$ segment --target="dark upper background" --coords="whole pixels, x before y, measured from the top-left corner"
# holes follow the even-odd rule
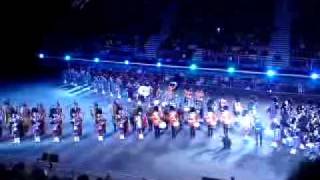
[[[256,33],[261,42],[267,44],[272,29],[274,9],[274,0],[263,0],[259,1],[251,0],[90,0],[83,9],[73,6],[74,0],[41,0],[19,1],[15,0],[0,6],[8,12],[3,12],[2,31],[2,56],[0,60],[0,80],[25,79],[43,74],[44,69],[40,66],[36,57],[38,50],[51,45],[65,49],[68,39],[75,44],[80,44],[75,41],[82,39],[89,39],[97,34],[112,33],[128,34],[132,33],[141,34],[147,36],[159,30],[163,24],[162,12],[166,11],[168,4],[175,1],[180,8],[176,18],[176,22],[172,27],[171,33],[163,48],[171,48],[170,42],[178,39],[198,43],[205,47],[210,46],[215,48],[215,42],[221,43],[230,39],[216,40],[213,34],[217,26],[221,25],[226,28],[225,32],[231,34],[238,30],[243,34],[250,32]],[[320,5],[318,0],[293,0],[296,7],[292,7],[294,19],[292,26],[292,36],[293,47],[300,46],[302,38],[307,48],[319,50],[320,38],[319,19]],[[48,44],[44,45],[49,34],[51,38]],[[318,45],[312,47],[308,46],[309,41]],[[213,39],[213,45],[208,42],[204,42],[209,39]],[[58,36],[56,40],[52,42],[52,37]],[[258,32],[262,30],[267,32]]]
[[[22,80],[31,78],[41,74],[42,71],[37,61],[36,55],[38,50],[41,48],[44,36],[50,29],[54,27],[55,22],[66,14],[70,5],[69,0],[40,0],[24,1],[11,1],[0,6],[8,12],[3,12],[3,18],[1,30],[2,42],[2,56],[0,60],[0,82],[16,80]]]

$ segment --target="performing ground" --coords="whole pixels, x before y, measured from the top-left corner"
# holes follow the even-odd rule
[[[144,176],[148,179],[167,180],[197,180],[204,176],[227,179],[233,176],[238,180],[284,180],[297,166],[303,157],[301,155],[291,156],[285,148],[275,150],[270,147],[271,140],[267,132],[263,147],[256,148],[253,138],[245,142],[238,132],[231,133],[232,145],[231,150],[223,150],[221,141],[222,129],[217,132],[215,139],[208,139],[205,126],[198,132],[196,139],[190,139],[189,130],[186,126],[178,135],[176,139],[172,140],[169,131],[164,133],[159,140],[154,139],[153,133],[146,133],[145,139],[141,141],[132,133],[126,140],[119,140],[119,135],[112,133],[111,123],[108,127],[108,135],[104,142],[98,142],[93,122],[89,116],[89,109],[94,102],[98,102],[106,110],[110,120],[111,99],[88,90],[62,86],[57,83],[42,82],[17,85],[11,85],[1,88],[0,98],[10,98],[12,102],[18,103],[27,102],[30,106],[40,102],[44,103],[47,109],[59,100],[66,111],[76,99],[81,107],[85,110],[86,116],[84,123],[84,136],[79,143],[74,143],[71,128],[69,121],[64,121],[62,142],[58,144],[52,142],[52,138],[48,136],[39,144],[34,143],[31,136],[18,145],[13,144],[7,139],[2,139],[0,143],[0,161],[19,161],[34,162],[44,152],[59,154],[60,162],[54,166],[66,169],[80,171],[95,175],[104,175],[108,172],[116,174],[124,179],[139,179]],[[262,118],[267,120],[266,116],[267,100],[259,98],[258,112]],[[246,99],[248,95],[244,93],[242,99]]]

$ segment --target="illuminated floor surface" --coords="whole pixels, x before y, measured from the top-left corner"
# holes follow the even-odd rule
[[[60,157],[60,162],[59,166],[82,171],[98,175],[104,175],[108,170],[144,177],[155,179],[189,180],[198,179],[203,176],[228,179],[233,176],[241,180],[281,180],[286,178],[297,165],[302,158],[298,155],[294,157],[289,155],[286,150],[273,150],[270,146],[270,139],[267,140],[262,148],[256,148],[255,143],[251,138],[246,144],[238,133],[234,133],[231,135],[233,142],[232,149],[228,151],[221,150],[222,144],[219,136],[215,139],[208,139],[206,135],[206,127],[199,131],[198,130],[196,139],[191,140],[189,137],[189,130],[186,126],[178,135],[177,139],[171,141],[170,131],[163,134],[160,139],[155,140],[153,134],[148,133],[143,141],[137,140],[136,136],[132,135],[126,140],[119,140],[118,135],[111,132],[111,126],[109,126],[108,132],[108,136],[103,143],[97,141],[97,137],[91,119],[87,117],[85,121],[84,136],[80,143],[74,143],[72,136],[71,127],[69,123],[65,121],[64,130],[64,136],[61,144],[54,144],[49,136],[39,144],[35,144],[31,138],[25,140],[19,145],[15,145],[4,139],[0,144],[0,158],[4,161],[8,159],[16,161],[35,161],[44,152],[58,153]],[[98,102],[105,107],[105,110],[111,109],[108,99],[89,91],[82,92],[77,94],[78,90],[71,91],[58,85],[47,83],[35,83],[33,84],[14,86],[1,89],[0,98],[9,98],[14,102],[42,102],[48,107],[54,104],[58,98],[62,105],[66,108],[76,99],[82,107],[86,109],[86,116],[89,115],[89,108],[93,102]],[[259,106],[258,112],[265,116],[266,103],[264,100]],[[217,134],[222,134],[221,128]]]

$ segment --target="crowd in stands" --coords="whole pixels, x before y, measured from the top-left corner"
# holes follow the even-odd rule
[[[203,0],[195,2],[191,0],[181,1],[167,0],[163,1],[159,0],[154,1],[120,0],[122,1],[110,0],[111,1],[89,2],[80,10],[73,13],[58,25],[60,26],[52,32],[60,32],[45,40],[48,46],[43,48],[52,50],[54,45],[65,51],[69,50],[94,56],[98,53],[112,57],[145,57],[146,51],[146,44],[150,41],[150,37],[155,34],[161,36],[160,45],[156,50],[157,57],[174,62],[180,61],[185,62],[195,59],[198,50],[201,49],[201,58],[207,62],[225,61],[231,58],[255,63],[261,66],[260,62],[270,55],[270,48],[271,36],[274,31],[274,25],[277,4],[275,0],[266,0],[258,1],[252,0],[236,1],[232,0],[220,1]],[[295,57],[314,58],[320,58],[320,50],[319,23],[314,23],[319,15],[319,2],[315,0],[308,1],[296,0],[292,7],[298,8],[293,12],[291,55]],[[177,8],[171,13],[165,13],[173,3]],[[166,25],[165,19],[171,19],[173,25]],[[92,29],[99,30],[92,35]],[[308,66],[308,64],[299,64],[299,66]]]
[[[320,16],[320,2],[316,0],[310,0],[306,1],[302,0],[297,0],[295,6],[299,9],[295,15],[293,21],[292,28],[293,26],[292,35],[292,47],[293,51],[292,54],[297,57],[314,58],[320,59],[320,26],[317,20]]]
[[[196,47],[206,49],[206,52],[208,59],[213,58],[215,54],[220,53],[244,54],[267,55],[267,48],[270,38],[270,33],[272,30],[274,6],[274,1],[259,1],[248,0],[240,2],[232,1],[220,1],[213,4],[212,1],[199,1],[197,4],[192,1],[187,1],[180,4],[176,26],[173,27],[172,32],[162,47],[164,49],[170,49],[179,50],[184,49],[192,51]],[[230,3],[237,4],[231,7]]]

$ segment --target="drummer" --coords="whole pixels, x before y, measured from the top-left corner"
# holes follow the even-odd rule
[[[161,117],[160,113],[159,108],[158,106],[155,106],[151,115],[152,123],[154,127],[155,137],[155,138],[159,138],[160,136],[160,124],[162,121],[161,122]]]
[[[208,108],[208,111],[206,117],[205,117],[208,128],[208,137],[211,137],[209,138],[213,137],[213,130],[216,128],[217,124],[217,118],[216,113],[211,109],[213,108]]]
[[[223,124],[223,129],[225,138],[226,137],[228,137],[228,133],[231,125],[232,123],[232,117],[230,111],[229,113],[229,108],[228,106],[224,106],[220,116],[220,120]]]
[[[190,134],[191,138],[195,138],[196,134],[196,129],[200,127],[200,125],[198,115],[195,109],[195,108],[192,107],[190,110],[189,115],[189,120],[188,120],[190,128]]]
[[[170,109],[168,115],[168,119],[172,129],[172,138],[174,139],[176,136],[180,126],[180,123],[178,118],[178,114],[174,107],[172,106],[170,106]]]

